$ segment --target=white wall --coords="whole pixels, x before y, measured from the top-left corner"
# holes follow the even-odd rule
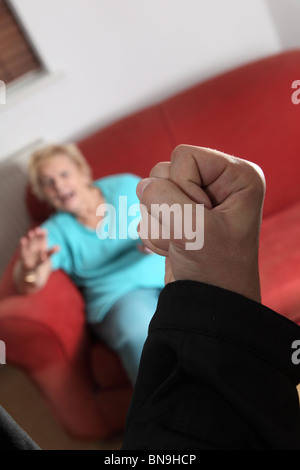
[[[281,47],[268,8],[263,0],[59,0],[11,0],[23,21],[33,41],[51,72],[62,72],[62,76],[37,88],[28,88],[27,93],[8,97],[7,104],[0,106],[0,160],[41,137],[47,141],[61,141],[79,137],[151,102],[156,101],[199,81],[232,67],[279,51]]]
[[[300,47],[300,0],[265,0],[268,7],[281,44],[284,50],[298,48]]]

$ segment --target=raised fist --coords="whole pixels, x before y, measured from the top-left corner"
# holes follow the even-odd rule
[[[137,194],[140,200],[142,217],[139,229],[140,236],[144,244],[153,251],[166,257],[166,283],[175,280],[192,280],[218,286],[239,293],[260,302],[260,287],[258,265],[259,236],[265,188],[265,180],[261,169],[253,163],[209,149],[185,145],[179,145],[172,153],[170,162],[158,163],[152,170],[149,178],[140,181],[137,187]],[[178,222],[170,225],[170,236],[166,238],[162,236],[164,221],[161,214],[151,210],[156,205],[166,204],[169,208],[175,203],[180,205],[184,215],[185,205],[190,206],[190,224],[197,228],[195,238],[200,236],[200,229],[204,237],[203,246],[193,250],[190,240],[185,237],[184,217]],[[154,223],[160,224],[160,236],[153,237],[151,231]],[[204,208],[203,219],[200,228],[197,218],[201,212],[196,210],[199,204]],[[183,235],[178,239],[178,232]]]

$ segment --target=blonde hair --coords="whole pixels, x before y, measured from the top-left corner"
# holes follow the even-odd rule
[[[62,145],[56,144],[52,144],[37,150],[31,155],[28,168],[29,172],[29,178],[32,188],[33,193],[41,200],[45,200],[45,197],[39,177],[38,171],[40,166],[48,159],[56,156],[59,154],[63,154],[67,156],[80,170],[86,174],[92,182],[92,173],[91,169],[83,155],[76,145],[72,144],[66,144]]]

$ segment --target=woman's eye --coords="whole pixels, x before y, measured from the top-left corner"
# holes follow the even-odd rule
[[[52,182],[51,180],[43,180],[42,183],[43,186],[51,186]]]

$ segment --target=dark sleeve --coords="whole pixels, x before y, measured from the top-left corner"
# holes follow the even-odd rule
[[[39,448],[20,426],[16,423],[8,413],[0,406],[0,451],[21,450],[40,450]]]
[[[235,293],[217,287],[190,281],[177,281],[167,285],[161,293],[156,312],[150,324],[148,337],[144,347],[138,376],[132,402],[129,410],[124,437],[123,450],[144,449],[159,450],[244,449],[300,449],[300,427],[299,400],[296,387],[300,380],[300,366],[292,362],[292,343],[300,338],[299,326],[266,307]]]

